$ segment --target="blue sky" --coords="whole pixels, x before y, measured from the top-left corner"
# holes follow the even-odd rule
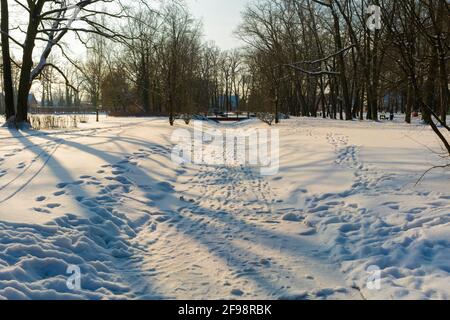
[[[221,49],[230,49],[242,46],[242,42],[241,42],[233,36],[233,32],[237,27],[241,20],[241,13],[249,1],[247,0],[186,0],[190,8],[193,15],[203,21],[205,40],[213,40]]]

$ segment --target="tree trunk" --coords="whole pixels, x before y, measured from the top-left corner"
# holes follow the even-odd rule
[[[347,79],[346,74],[346,68],[344,56],[344,52],[341,52],[338,56],[339,73],[339,78],[341,83],[344,107],[345,111],[345,120],[352,120],[352,111]],[[339,17],[333,7],[332,9],[332,13],[334,20],[334,35],[337,47],[337,51],[341,51],[343,48],[340,28]]]
[[[413,89],[410,78],[409,80],[408,78],[408,86],[406,104],[406,111],[405,122],[410,124],[411,122],[412,105],[413,106],[415,104],[413,94]]]
[[[440,112],[441,120],[445,123],[447,118],[447,114],[449,110],[450,94],[448,84],[449,83],[446,63],[446,59],[445,55],[442,51],[439,55],[439,66],[440,100]]]
[[[28,113],[28,98],[31,87],[31,72],[33,65],[32,56],[39,24],[39,19],[36,18],[42,12],[43,1],[39,1],[35,6],[33,6],[29,14],[29,22],[27,30],[27,36],[24,45],[22,63],[19,85],[17,100],[17,110],[16,119],[17,123],[26,122],[28,121],[27,117]]]
[[[5,116],[7,121],[15,115],[14,98],[14,94],[12,76],[11,60],[10,56],[9,39],[8,35],[9,33],[9,17],[8,4],[7,0],[1,0],[1,37],[2,47],[3,69],[3,77],[5,100]]]
[[[437,51],[436,48],[431,48],[430,52],[431,56],[431,61],[428,72],[428,76],[425,85],[425,100],[427,105],[435,111],[436,111],[436,93],[435,95],[436,89],[435,85],[436,83],[436,78],[438,63]],[[423,121],[429,124],[432,121],[431,114],[427,108],[424,109],[426,110],[422,110],[423,114]]]

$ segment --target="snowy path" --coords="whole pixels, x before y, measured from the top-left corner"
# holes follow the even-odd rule
[[[409,186],[415,178],[405,161],[396,172],[383,166],[376,156],[369,153],[371,146],[350,131],[312,124],[307,128],[293,122],[282,128],[282,164],[279,176],[262,178],[255,168],[241,166],[177,165],[170,160],[172,145],[169,140],[172,131],[163,120],[136,120],[132,124],[121,122],[105,124],[103,128],[86,128],[80,131],[44,135],[13,137],[7,131],[0,134],[0,298],[125,298],[146,299],[169,298],[219,299],[228,298],[253,299],[316,299],[407,298],[412,297],[445,298],[448,291],[449,254],[450,190],[432,185],[414,189]],[[370,292],[365,288],[367,266],[377,264],[383,271],[383,291]],[[71,291],[66,285],[68,265],[80,265],[82,273],[82,291]],[[399,160],[419,163],[407,153]],[[438,173],[433,181],[446,181],[444,175]]]
[[[189,188],[183,194],[186,199],[196,199],[191,203],[180,209],[178,214],[171,224],[161,226],[158,232],[158,240],[152,248],[157,254],[155,259],[150,259],[149,264],[162,271],[162,276],[166,279],[161,287],[162,291],[173,292],[175,298],[191,298],[193,288],[200,287],[194,297],[217,299],[228,297],[274,299],[282,297],[287,298],[359,298],[357,290],[346,287],[343,275],[324,257],[320,257],[316,247],[299,236],[284,234],[278,224],[282,223],[279,213],[273,211],[272,204],[276,201],[267,182],[253,174],[252,169],[239,167],[223,167],[219,168],[203,166],[198,175],[188,181]]]

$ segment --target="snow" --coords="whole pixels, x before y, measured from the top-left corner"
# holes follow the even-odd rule
[[[186,125],[180,120],[173,129],[163,118],[102,118],[100,123],[90,122],[74,130],[35,132],[0,129],[0,299],[369,299],[450,299],[450,172],[442,169],[434,170],[416,185],[421,173],[442,160],[424,146],[440,151],[439,143],[433,132],[421,124],[350,122],[316,119],[294,118],[272,128],[280,130],[280,169],[277,175],[263,177],[255,166],[177,164],[171,160],[173,130],[179,128],[193,131],[193,124]],[[270,128],[256,119],[237,124],[203,123],[204,127],[216,130]],[[68,268],[74,265],[81,268],[81,288],[72,290],[67,287]],[[369,266],[377,266],[381,272],[380,290],[370,290],[367,285]]]

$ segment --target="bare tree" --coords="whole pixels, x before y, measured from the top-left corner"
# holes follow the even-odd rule
[[[114,38],[120,35],[98,22],[98,16],[107,16],[113,18],[119,18],[124,16],[123,12],[123,8],[119,1],[103,0],[65,0],[61,1],[35,0],[24,3],[20,3],[20,7],[28,16],[27,26],[26,30],[18,29],[23,33],[24,39],[23,43],[10,35],[9,38],[17,44],[22,51],[22,55],[17,97],[17,108],[14,121],[19,125],[27,121],[28,105],[28,97],[32,83],[36,80],[45,68],[52,67],[61,74],[63,74],[60,68],[49,63],[48,59],[54,47],[60,47],[61,41],[68,32],[73,32],[80,38],[82,33],[94,33],[104,37]],[[35,54],[35,47],[38,42],[44,42],[44,46],[37,64],[34,63],[33,58]]]

